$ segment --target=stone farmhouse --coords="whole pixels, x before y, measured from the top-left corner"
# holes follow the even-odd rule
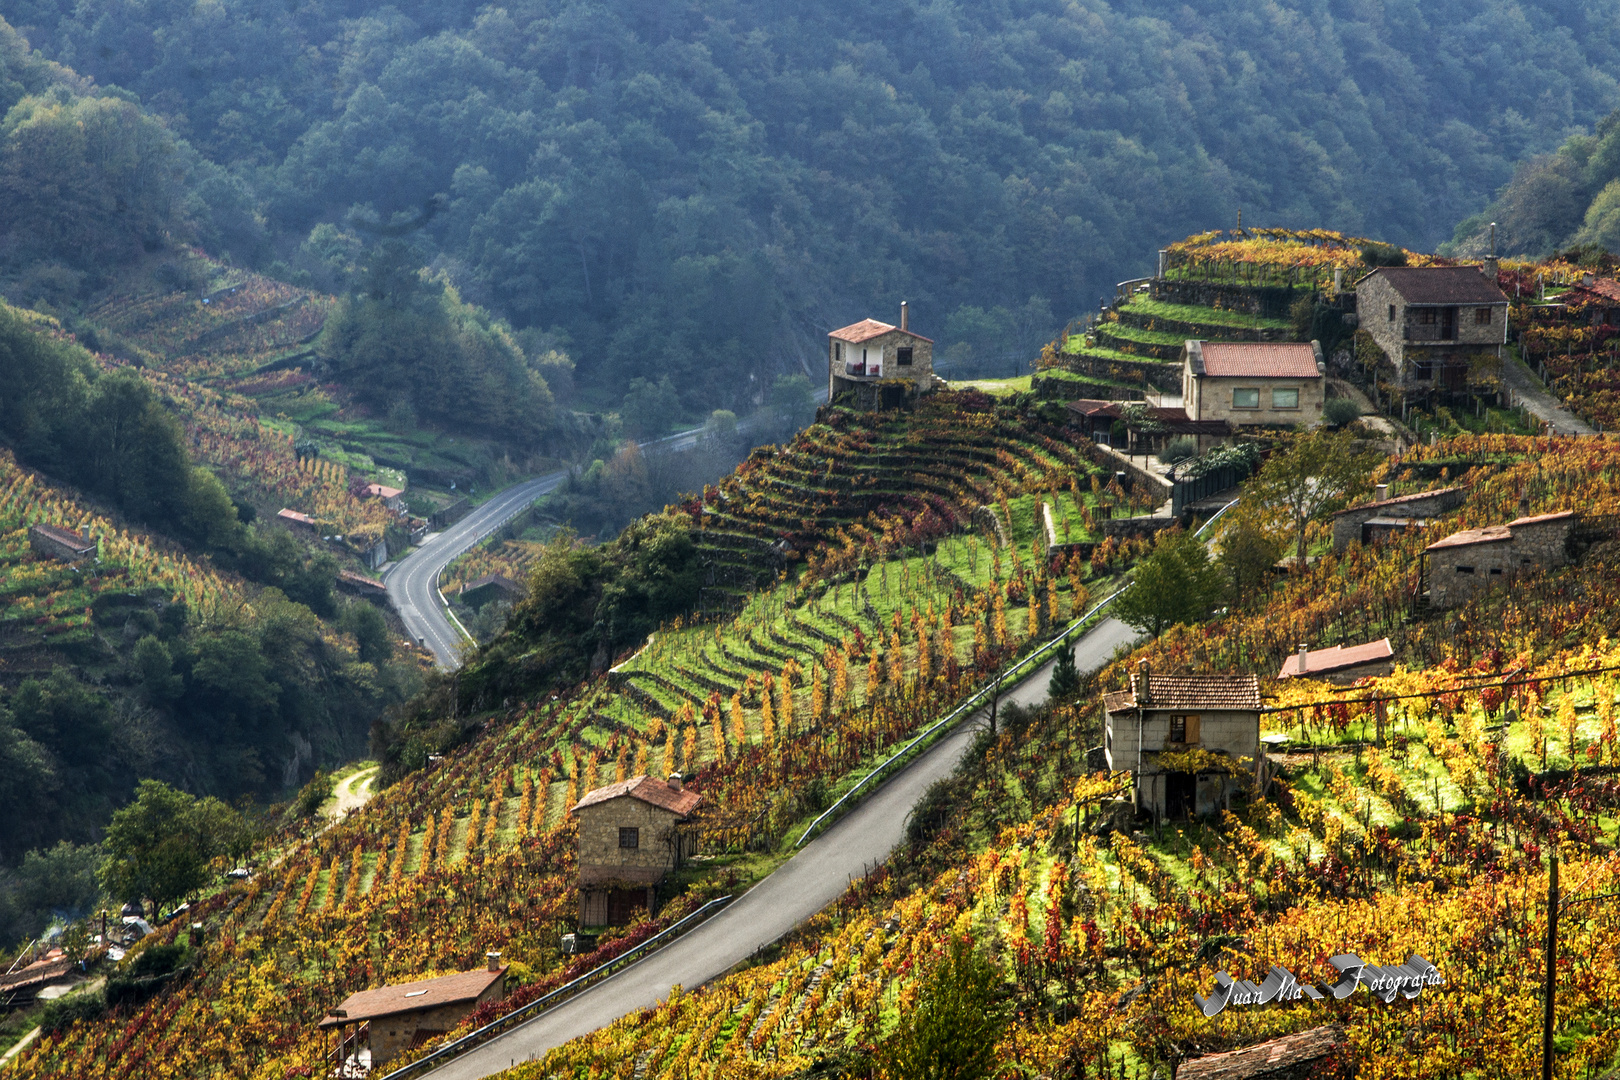
[[[1133,773],[1137,809],[1172,819],[1219,812],[1239,788],[1239,776],[1256,769],[1260,752],[1259,735],[1260,689],[1255,675],[1154,675],[1144,659],[1130,679],[1130,688],[1105,694],[1105,754],[1109,768]]]
[[[1368,544],[1402,529],[1427,527],[1430,518],[1460,506],[1466,495],[1466,487],[1453,486],[1389,498],[1382,497],[1388,485],[1380,485],[1378,498],[1337,512],[1333,517],[1333,550],[1341,553],[1354,541]]]
[[[1363,677],[1382,677],[1392,673],[1394,652],[1389,637],[1377,641],[1349,647],[1338,645],[1312,651],[1305,645],[1301,645],[1299,653],[1285,661],[1277,676],[1279,680],[1300,677],[1320,679],[1340,685],[1348,685]]]
[[[578,816],[579,923],[583,926],[623,925],[637,909],[655,910],[657,884],[696,851],[696,836],[691,830],[680,828],[703,800],[700,794],[686,790],[678,772],[666,782],[642,774],[590,791],[570,811]]]
[[[37,524],[29,527],[28,536],[30,547],[36,554],[68,562],[80,562],[94,559],[99,551],[97,542],[73,530],[46,524]]]
[[[1426,547],[1422,574],[1430,608],[1449,609],[1524,572],[1554,568],[1567,562],[1567,545],[1578,519],[1573,510],[1515,519],[1507,524],[1462,530]]]
[[[899,327],[869,318],[829,333],[828,401],[834,401],[847,394],[857,407],[865,409],[898,409],[913,403],[917,397],[933,390],[932,340],[910,331],[908,305],[902,301]]]
[[[507,967],[501,963],[501,953],[487,953],[487,968],[367,990],[352,994],[320,1021],[319,1028],[332,1034],[335,1046],[330,1055],[340,1070],[350,1063],[375,1070],[403,1052],[451,1030],[482,1004],[503,999]]]
[[[1500,360],[1507,337],[1508,300],[1492,274],[1479,267],[1380,267],[1355,283],[1358,326],[1368,332],[1394,364],[1402,388],[1454,391],[1464,390],[1473,359],[1485,353]]]
[[[1589,324],[1596,326],[1620,326],[1620,281],[1600,278],[1587,274],[1582,281],[1565,292],[1559,299],[1567,306],[1584,306]]]
[[[1320,343],[1265,343],[1186,340],[1182,355],[1182,405],[1190,421],[1225,421],[1234,425],[1291,425],[1314,426],[1320,423],[1326,394],[1326,369]]]

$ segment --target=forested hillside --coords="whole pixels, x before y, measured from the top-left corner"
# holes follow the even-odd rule
[[[116,240],[126,247],[183,224],[210,248],[336,289],[355,265],[354,252],[400,216],[426,225],[411,239],[420,261],[524,332],[531,353],[566,347],[589,399],[617,407],[631,377],[667,375],[688,414],[745,403],[819,348],[819,332],[909,299],[946,358],[1019,363],[1118,276],[1147,269],[1155,246],[1244,212],[1255,223],[1333,227],[1429,249],[1509,179],[1514,161],[1549,150],[1617,105],[1620,10],[1613,1],[1576,10],[1548,3],[1383,5],[1351,10],[1301,2],[1270,6],[1035,3],[921,7],[905,2],[602,4],[569,1],[261,4],[9,2],[2,13],[46,57],[142,101],[146,122],[125,125],[177,162]],[[53,251],[57,276],[94,272],[88,250],[57,252],[70,228],[89,228],[39,202],[50,172],[88,201],[101,197],[56,165],[121,99],[56,106],[31,68],[0,80],[7,107],[2,183],[19,191],[11,251]],[[60,126],[84,111],[83,137]],[[7,68],[30,68],[11,44]]]

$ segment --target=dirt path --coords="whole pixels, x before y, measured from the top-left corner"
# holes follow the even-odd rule
[[[381,766],[371,765],[352,774],[337,782],[333,791],[334,802],[327,809],[327,813],[335,820],[340,820],[352,811],[361,807],[370,799],[373,793],[372,784]]]
[[[1595,430],[1566,409],[1547,390],[1531,370],[1520,361],[1510,356],[1504,360],[1502,367],[1503,380],[1510,390],[1515,404],[1521,404],[1547,426],[1550,434],[1575,435],[1595,435]]]

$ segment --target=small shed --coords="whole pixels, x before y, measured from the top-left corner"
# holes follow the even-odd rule
[[[1299,677],[1323,679],[1336,684],[1347,685],[1365,677],[1381,677],[1392,673],[1394,652],[1389,637],[1380,640],[1349,647],[1338,645],[1312,651],[1302,645],[1299,652],[1285,661],[1277,676],[1278,680]]]
[[[379,603],[386,603],[387,597],[386,587],[382,582],[349,569],[339,570],[336,584],[339,589],[349,594],[363,597]]]
[[[586,926],[619,925],[627,921],[634,910],[655,908],[657,883],[696,852],[696,835],[680,827],[703,801],[700,794],[686,789],[678,772],[665,782],[642,774],[589,792],[571,809],[578,818],[578,865],[580,889],[580,924]]]
[[[484,604],[497,599],[505,599],[514,603],[525,595],[526,589],[522,584],[504,575],[497,573],[491,573],[462,584],[457,594],[461,602],[480,609]]]
[[[98,550],[97,542],[73,530],[46,524],[37,524],[29,527],[28,536],[31,550],[43,556],[69,562],[79,562],[95,558]]]
[[[1242,775],[1255,769],[1260,758],[1259,735],[1260,689],[1255,675],[1154,675],[1144,659],[1130,679],[1129,689],[1103,695],[1106,718],[1104,748],[1108,768],[1133,773],[1137,809],[1172,818],[1213,813],[1223,808],[1238,789]]]
[[[453,1029],[479,1006],[503,998],[507,969],[498,953],[488,953],[486,968],[402,984],[384,986],[352,994],[320,1021],[320,1028],[333,1034],[335,1063],[341,1067],[351,1056],[362,1059],[368,1049],[370,1068],[377,1068],[404,1051],[420,1045]]]
[[[1174,1072],[1178,1080],[1320,1080],[1353,1076],[1352,1072],[1340,1058],[1346,1042],[1344,1030],[1336,1025],[1328,1025],[1284,1036],[1238,1050],[1204,1056],[1184,1063]]]
[[[1428,605],[1436,610],[1457,607],[1474,596],[1527,571],[1551,569],[1567,562],[1567,546],[1578,518],[1573,510],[1533,516],[1523,516],[1505,524],[1463,530],[1430,545],[1424,552],[1423,581],[1427,588]]]
[[[318,525],[315,519],[309,515],[283,507],[277,514],[277,519],[284,525],[296,531],[302,531],[313,534],[318,532]]]
[[[1342,552],[1354,541],[1371,543],[1401,529],[1426,527],[1430,518],[1455,508],[1463,502],[1468,490],[1461,486],[1451,486],[1429,491],[1411,493],[1391,498],[1380,498],[1338,511],[1333,515],[1333,544],[1335,552]]]

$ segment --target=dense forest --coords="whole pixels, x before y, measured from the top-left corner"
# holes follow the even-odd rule
[[[1235,221],[1334,227],[1430,249],[1512,177],[1513,163],[1548,152],[1619,105],[1620,5],[1537,2],[1230,5],[1062,4],[766,3],[406,2],[387,6],[340,0],[280,4],[10,0],[0,12],[40,55],[31,58],[8,30],[0,50],[7,258],[34,260],[6,289],[22,302],[88,285],[117,256],[175,237],[334,291],[351,285],[363,249],[409,222],[411,254],[465,300],[509,321],[526,354],[571,353],[585,403],[616,408],[633,377],[670,375],[687,416],[757,404],[778,374],[813,364],[825,328],[911,302],[946,363],[1016,363],[1120,276],[1148,269],[1154,247],[1191,231]]]

